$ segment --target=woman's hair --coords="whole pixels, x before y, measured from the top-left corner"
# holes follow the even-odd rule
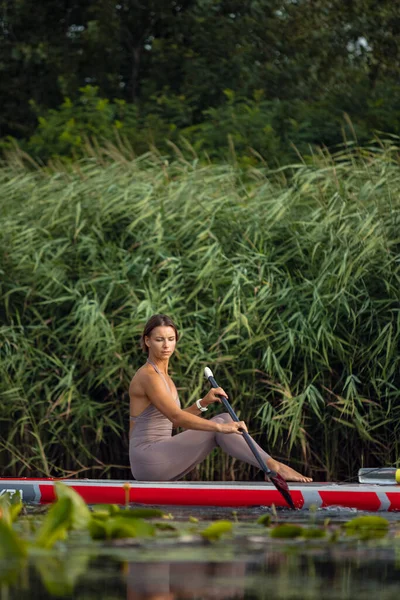
[[[149,337],[153,329],[159,326],[168,326],[173,328],[175,332],[176,340],[177,342],[179,338],[178,330],[176,326],[170,317],[164,314],[155,314],[149,319],[144,328],[141,338],[140,343],[142,350],[148,354],[149,350],[145,342],[145,336]]]

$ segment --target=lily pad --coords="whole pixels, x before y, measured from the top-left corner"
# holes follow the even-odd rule
[[[169,523],[165,522],[158,522],[154,524],[156,528],[157,529],[161,531],[177,531],[177,528],[173,525]]]
[[[99,540],[109,540],[114,539],[151,537],[155,535],[155,527],[142,519],[129,519],[121,518],[119,515],[115,517],[111,517],[107,520],[99,520],[93,517],[89,524],[88,528],[92,539]]]
[[[95,510],[92,515],[92,519],[101,520],[105,521],[109,519],[111,515],[110,514],[107,510]]]
[[[303,529],[302,536],[303,537],[307,539],[313,539],[322,538],[326,536],[326,530],[318,527],[309,527]]]
[[[296,538],[302,536],[304,531],[304,528],[298,525],[290,524],[284,524],[278,525],[272,529],[270,534],[272,538],[280,538],[287,539]]]
[[[262,515],[256,520],[257,524],[260,524],[266,527],[268,527],[271,523],[271,515],[267,513],[267,514]]]
[[[111,515],[121,512],[121,510],[119,506],[115,504],[98,504],[93,507],[93,513],[101,512],[103,513],[104,512]]]
[[[162,510],[153,508],[136,508],[134,509],[121,510],[118,514],[119,517],[128,518],[142,519],[157,518],[163,517],[165,513]]]
[[[349,521],[344,525],[347,535],[356,536],[360,537],[361,539],[380,538],[385,536],[389,529],[389,524],[388,520],[380,516],[360,516]]]
[[[232,532],[232,522],[224,520],[220,520],[213,523],[200,533],[205,539],[211,540],[215,540],[219,539],[223,535]]]

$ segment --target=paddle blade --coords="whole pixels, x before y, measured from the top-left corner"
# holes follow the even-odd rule
[[[272,475],[270,473],[268,476],[270,480],[281,494],[287,502],[288,506],[294,510],[296,510],[296,508],[290,493],[288,485],[281,475],[277,473]]]

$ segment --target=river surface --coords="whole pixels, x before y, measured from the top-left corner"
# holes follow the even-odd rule
[[[1,587],[1,600],[53,599],[57,597],[82,599],[171,600],[197,599],[292,600],[310,599],[355,600],[367,599],[398,600],[400,596],[400,513],[379,513],[390,521],[389,535],[382,539],[364,541],[348,539],[340,534],[339,539],[293,540],[271,539],[263,526],[255,524],[257,517],[271,511],[262,508],[246,509],[165,508],[172,518],[168,521],[178,528],[180,535],[147,540],[119,540],[107,543],[95,543],[78,533],[72,534],[67,543],[60,543],[51,556],[37,556],[21,569],[3,579]],[[359,511],[334,508],[319,510],[312,514],[307,511],[295,513],[283,510],[272,516],[273,521],[303,524],[326,524],[330,532],[341,531],[341,524],[356,516],[366,514]],[[214,542],[202,541],[194,530],[200,526],[189,522],[189,517],[196,517],[202,527],[220,518],[234,521],[233,535]]]

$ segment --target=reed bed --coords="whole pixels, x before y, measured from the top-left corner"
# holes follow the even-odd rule
[[[171,314],[183,332],[171,369],[185,406],[204,393],[203,367],[210,366],[229,394],[234,408],[260,443],[274,455],[318,479],[353,477],[360,465],[400,464],[400,386],[399,363],[400,317],[400,182],[399,149],[392,144],[323,154],[272,173],[262,166],[244,171],[234,164],[203,164],[195,157],[187,161],[180,152],[172,162],[154,152],[135,159],[115,149],[93,151],[92,156],[69,167],[25,168],[22,160],[4,164],[0,170],[0,320],[1,472],[11,476],[80,476],[128,477],[128,383],[144,359],[137,343],[144,323],[155,311]],[[215,453],[192,474],[192,478],[241,479],[257,476],[251,468]]]

